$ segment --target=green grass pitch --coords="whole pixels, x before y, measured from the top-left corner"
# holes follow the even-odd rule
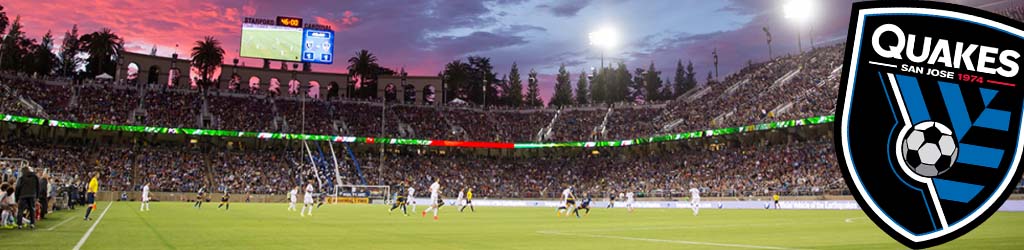
[[[216,202],[206,203],[202,209],[192,209],[191,203],[169,202],[151,203],[152,211],[140,212],[138,202],[100,202],[94,217],[98,219],[108,205],[109,209],[82,244],[81,249],[611,249],[898,249],[905,248],[888,237],[859,211],[769,210],[702,210],[700,216],[692,216],[687,209],[638,209],[634,214],[622,209],[595,208],[585,218],[557,217],[553,208],[514,208],[478,207],[476,213],[460,213],[452,207],[442,207],[439,222],[418,213],[403,217],[399,212],[389,215],[384,205],[326,205],[314,211],[313,217],[300,217],[298,212],[287,212],[287,204],[233,203],[230,211],[218,210]],[[67,212],[59,212],[40,222],[35,231],[0,229],[0,249],[73,249],[95,222],[82,220],[83,208]],[[999,212],[978,228],[961,238],[940,247],[946,249],[1024,249],[1024,236],[1020,229],[1024,222],[1024,213]]]
[[[302,39],[302,31],[251,29],[245,29],[242,36],[241,51],[242,56],[277,60],[298,61],[301,53]]]

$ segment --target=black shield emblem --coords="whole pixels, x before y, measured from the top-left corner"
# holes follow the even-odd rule
[[[837,107],[835,134],[837,155],[848,186],[867,215],[893,238],[911,248],[924,248],[944,243],[963,235],[983,222],[1001,206],[1021,177],[1022,121],[1024,78],[1021,68],[1024,64],[1024,24],[981,10],[945,3],[900,1],[854,3],[851,17],[844,68]]]

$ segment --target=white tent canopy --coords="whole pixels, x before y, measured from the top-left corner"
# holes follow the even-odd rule
[[[458,98],[456,98],[448,102],[451,104],[464,105],[468,103]]]
[[[99,79],[112,80],[113,78],[112,76],[106,73],[105,73],[98,75],[94,78]]]

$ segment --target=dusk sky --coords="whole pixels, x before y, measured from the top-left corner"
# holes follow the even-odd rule
[[[546,100],[550,94],[559,63],[565,64],[571,73],[573,83],[580,72],[600,65],[600,50],[588,45],[588,33],[602,27],[610,27],[618,31],[620,38],[617,48],[605,53],[605,63],[624,61],[630,68],[645,67],[653,61],[664,78],[673,77],[676,60],[693,61],[700,80],[713,69],[711,51],[716,47],[719,51],[720,75],[724,76],[742,67],[748,60],[764,61],[768,56],[763,27],[768,26],[773,36],[773,51],[777,55],[796,52],[798,25],[784,18],[781,1],[755,0],[712,1],[698,0],[649,1],[603,0],[538,1],[534,0],[444,1],[342,1],[320,0],[305,1],[157,0],[138,1],[120,0],[68,1],[39,0],[0,0],[10,18],[20,15],[29,37],[38,38],[51,29],[58,41],[73,24],[79,24],[80,35],[106,27],[125,38],[128,51],[147,53],[156,44],[160,56],[170,56],[178,43],[182,55],[204,36],[213,36],[222,41],[227,54],[225,64],[237,57],[242,17],[272,18],[279,16],[304,17],[305,22],[332,25],[337,33],[335,65],[314,65],[313,71],[345,72],[346,60],[361,49],[367,49],[376,54],[381,64],[396,70],[403,67],[413,75],[436,75],[447,62],[471,55],[490,56],[499,76],[507,73],[513,61],[517,62],[523,75],[533,67],[541,74],[542,95]],[[816,45],[844,42],[849,16],[850,0],[816,1],[810,26],[804,29],[804,48],[809,47],[808,31]],[[989,9],[1009,2],[994,0],[963,0],[954,2]],[[247,66],[261,66],[261,60],[242,59]]]

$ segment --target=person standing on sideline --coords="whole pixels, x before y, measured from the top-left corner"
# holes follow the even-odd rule
[[[48,212],[48,196],[49,192],[48,179],[48,175],[46,172],[42,172],[42,173],[38,175],[39,181],[38,198],[40,206],[39,211],[40,211],[39,216],[40,219],[45,219],[45,217]]]
[[[34,207],[39,193],[40,182],[38,176],[27,167],[23,167],[21,171],[22,175],[19,177],[15,187],[15,196],[18,200],[19,208],[15,218],[19,229],[23,228],[23,216],[28,215],[30,223],[29,227],[34,229],[36,220]]]
[[[93,174],[91,179],[88,184],[86,191],[86,212],[84,220],[91,220],[90,215],[93,210],[96,210],[95,201],[95,197],[99,187],[98,177],[100,176],[98,171]]]

